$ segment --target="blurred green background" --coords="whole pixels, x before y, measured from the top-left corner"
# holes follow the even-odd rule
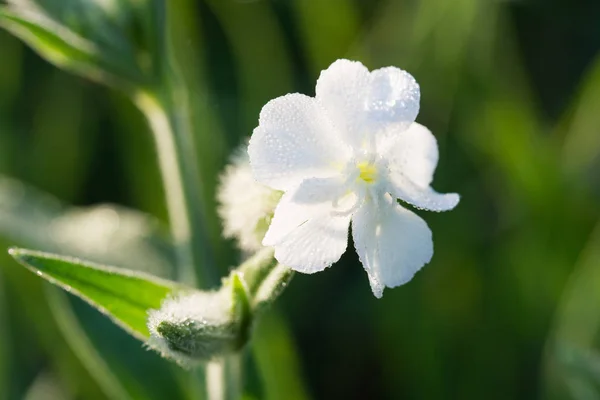
[[[175,0],[168,2],[168,26],[198,122],[196,139],[206,197],[212,199],[218,173],[226,163],[229,152],[251,134],[262,106],[270,99],[292,91],[312,95],[319,72],[340,57],[360,60],[371,69],[392,65],[411,71],[422,87],[420,121],[438,137],[441,158],[433,187],[442,192],[459,192],[463,198],[456,210],[444,214],[422,213],[434,233],[435,257],[411,282],[375,300],[355,254],[350,250],[335,267],[314,276],[297,275],[277,305],[259,323],[245,358],[246,373],[245,396],[249,399],[600,399],[600,179],[600,3],[596,0],[488,0]],[[8,177],[0,179],[0,232],[2,248],[15,244],[150,270],[170,278],[172,257],[163,227],[167,218],[152,138],[141,114],[123,95],[55,68],[5,31],[0,31],[0,173]],[[82,302],[52,289],[4,255],[0,259],[0,399],[198,399],[190,375],[147,350]],[[218,248],[223,273],[237,260],[231,242]],[[156,221],[117,206],[96,206],[101,203],[116,204],[152,214]],[[211,199],[210,224],[214,238],[220,232]],[[144,260],[120,248],[136,248]]]

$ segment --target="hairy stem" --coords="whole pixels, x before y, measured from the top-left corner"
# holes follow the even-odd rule
[[[191,134],[178,129],[168,103],[153,93],[144,91],[137,94],[134,98],[136,104],[146,117],[155,139],[159,162],[166,198],[172,236],[178,251],[178,280],[194,286],[209,287],[216,282],[216,276],[213,255],[208,244],[208,237],[202,213],[201,183],[196,168],[196,161]]]
[[[207,231],[203,223],[200,181],[196,168],[196,160],[191,133],[184,131],[185,124],[175,124],[176,117],[171,111],[167,101],[162,101],[152,93],[142,92],[135,96],[135,102],[146,117],[155,138],[156,145],[165,193],[172,235],[178,250],[178,280],[191,285],[206,288],[214,285],[217,281],[216,268],[209,244]],[[206,392],[208,400],[223,400],[238,399],[241,394],[241,367],[238,354],[226,358],[212,361],[204,367]]]
[[[236,400],[241,397],[242,389],[241,391],[242,384],[241,380],[242,374],[241,367],[241,353],[236,353],[217,360],[210,361],[206,367],[206,381],[208,400]]]

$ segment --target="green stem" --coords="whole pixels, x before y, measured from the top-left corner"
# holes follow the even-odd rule
[[[241,397],[242,391],[242,384],[241,380],[242,374],[241,357],[241,353],[237,353],[221,359],[210,361],[206,366],[206,374],[207,400],[237,400]]]
[[[194,286],[209,287],[217,282],[213,255],[208,244],[208,236],[202,213],[202,202],[200,181],[196,166],[196,160],[192,138],[190,133],[179,130],[174,122],[176,118],[169,111],[168,102],[150,92],[143,91],[134,96],[134,101],[147,119],[155,139],[159,162],[166,198],[172,236],[178,251],[178,280]]]
[[[179,281],[205,288],[213,285],[217,282],[213,255],[209,252],[208,235],[203,222],[200,181],[196,168],[196,159],[191,134],[185,130],[185,124],[175,124],[176,116],[169,112],[172,108],[167,106],[168,102],[149,92],[141,92],[134,96],[134,101],[146,117],[154,135],[166,198],[172,235],[178,250]],[[227,358],[210,362],[205,368],[205,384],[209,400],[220,400],[239,399],[241,392],[241,367],[238,354]],[[200,271],[203,276],[197,276]]]

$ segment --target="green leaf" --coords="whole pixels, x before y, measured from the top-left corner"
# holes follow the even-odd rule
[[[91,42],[81,37],[57,23],[43,16],[28,12],[18,12],[3,7],[0,11],[0,25],[26,43],[47,60],[59,67],[97,81],[116,81],[119,75],[126,76],[128,80],[135,79],[136,74],[127,67],[118,62],[111,66],[111,58],[107,59],[103,57],[99,49]]]
[[[61,68],[99,82],[110,84],[130,92],[141,86],[156,83],[160,77],[164,61],[163,43],[164,39],[163,4],[160,0],[137,1],[120,1],[116,4],[100,0],[62,0],[58,1],[32,0],[9,0],[9,5],[0,7],[0,26],[4,28],[25,42],[46,59]]]
[[[163,226],[154,218],[141,212],[116,205],[105,204],[82,207],[68,206],[49,194],[17,180],[0,175],[0,236],[13,245],[59,254],[67,254],[96,263],[141,271],[167,279],[174,275],[174,251]],[[31,293],[24,295],[24,305],[38,311],[28,316],[36,326],[35,334],[45,336],[35,339],[42,342],[50,354],[68,353],[68,349],[64,345],[54,344],[54,338],[49,339],[48,316],[54,315],[59,330],[81,363],[75,365],[91,374],[108,398],[126,399],[123,388],[135,398],[149,398],[158,399],[166,396],[165,386],[173,385],[173,371],[170,364],[154,356],[140,346],[122,351],[124,340],[130,341],[125,332],[110,330],[111,320],[100,321],[88,315],[91,311],[87,307],[74,309],[72,305],[76,299],[67,299],[67,294],[61,295],[60,288],[47,286],[45,290],[32,297]],[[154,382],[141,388],[136,383],[150,372],[164,377],[171,383]],[[68,382],[79,382],[83,375],[69,374]],[[0,343],[4,334],[10,334],[10,328],[0,330]],[[112,368],[116,364],[126,366],[117,371]],[[11,271],[7,271],[21,276],[22,271]],[[27,290],[20,288],[20,292],[30,292],[31,288]],[[0,370],[3,364],[0,354]],[[41,302],[48,306],[40,308]],[[2,290],[0,286],[0,304]],[[0,309],[0,327],[2,318]],[[2,380],[0,372],[0,388]]]
[[[109,317],[118,325],[138,339],[144,341],[149,338],[149,332],[147,326],[147,310],[160,308],[162,300],[174,292],[184,288],[173,282],[156,278],[142,273],[84,262],[77,259],[24,249],[13,248],[8,251],[17,261],[39,276],[81,298]]]

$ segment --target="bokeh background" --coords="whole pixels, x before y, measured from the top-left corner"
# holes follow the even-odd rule
[[[434,232],[435,258],[409,283],[375,300],[355,254],[350,250],[335,267],[314,276],[297,275],[281,299],[260,321],[245,357],[246,374],[245,395],[247,399],[600,399],[600,206],[600,2],[557,0],[169,0],[168,30],[179,57],[197,120],[196,139],[214,242],[220,233],[213,200],[217,177],[231,151],[251,134],[262,106],[270,99],[292,91],[313,95],[317,75],[338,57],[360,60],[371,69],[394,64],[413,73],[423,89],[419,120],[433,131],[440,145],[440,161],[433,187],[462,194],[461,204],[449,214],[421,213]],[[12,244],[82,256],[172,277],[172,256],[163,226],[168,222],[153,141],[142,116],[123,94],[57,69],[5,31],[0,31],[0,174],[0,233],[2,248]],[[199,399],[188,373],[146,350],[84,303],[50,287],[5,256],[0,256],[0,399]],[[231,242],[217,247],[223,274],[239,258]],[[130,208],[152,215],[152,221]]]

